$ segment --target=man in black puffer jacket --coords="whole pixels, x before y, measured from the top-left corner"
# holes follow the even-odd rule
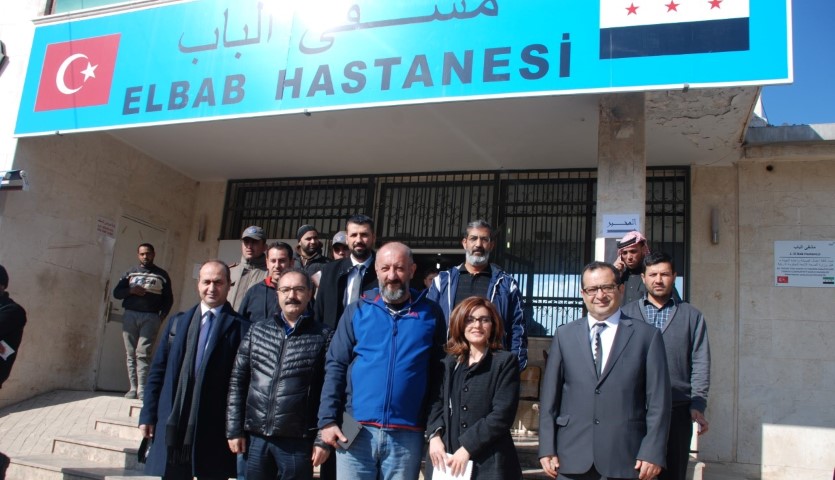
[[[309,275],[301,269],[290,269],[283,272],[278,282],[277,294],[280,311],[270,320],[253,325],[240,345],[231,377],[227,413],[226,431],[230,449],[236,453],[247,453],[246,479],[250,480],[269,479],[312,479],[313,467],[324,462],[330,454],[329,446],[317,440],[316,429],[319,400],[324,377],[325,355],[333,332],[306,312],[312,293],[312,285]]]

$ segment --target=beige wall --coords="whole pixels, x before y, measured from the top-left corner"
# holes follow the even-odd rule
[[[217,257],[227,182],[199,182],[197,185],[194,211],[191,223],[186,256],[181,272],[172,272],[172,281],[176,284],[178,279],[182,279],[181,295],[175,299],[175,303],[172,311],[185,310],[196,304],[199,300],[196,288],[197,281],[195,269],[205,261]],[[198,239],[198,231],[203,230],[202,240]]]
[[[780,240],[835,240],[835,156],[827,160],[805,161],[801,158],[773,158],[766,161],[743,161],[738,164],[739,177],[739,391],[737,461],[744,463],[762,463],[764,475],[770,478],[830,478],[835,464],[835,357],[835,289],[774,287],[774,242]]]
[[[175,303],[182,297],[181,273],[187,270],[188,250],[192,236],[195,197],[200,190],[196,182],[102,133],[20,139],[16,149],[15,166],[29,171],[31,191],[0,192],[0,263],[5,265],[11,277],[9,292],[28,311],[28,322],[15,368],[0,392],[0,407],[56,388],[93,389],[103,326],[103,314],[114,241],[111,237],[97,233],[96,227],[99,217],[117,221],[124,213],[168,229],[168,244],[164,261],[158,258],[158,263],[169,271],[174,279]]]
[[[767,155],[765,160],[746,159],[731,167],[694,167],[692,171],[692,267],[691,302],[703,311],[708,321],[712,353],[711,392],[707,415],[711,423],[710,433],[700,440],[700,458],[709,461],[729,461],[760,466],[760,476],[769,479],[830,479],[835,461],[835,402],[835,316],[835,289],[774,287],[774,242],[780,240],[834,240],[835,232],[835,157],[822,159],[801,148],[793,158]],[[710,243],[710,210],[717,207],[720,218],[720,238],[718,246]]]

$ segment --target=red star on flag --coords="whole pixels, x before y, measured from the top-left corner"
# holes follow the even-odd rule
[[[664,5],[668,8],[667,12],[674,11],[678,12],[677,11],[677,7],[681,4],[678,4],[673,1],[669,2],[671,3]]]
[[[718,9],[722,7],[720,5],[723,0],[709,0],[708,2],[711,6],[711,10],[715,8]]]
[[[637,10],[639,7],[640,6],[635,6],[634,3],[631,3],[629,7],[625,7],[628,11],[627,15],[631,15],[633,14],[637,15]]]

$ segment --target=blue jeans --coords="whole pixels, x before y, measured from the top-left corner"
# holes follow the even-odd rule
[[[311,480],[313,476],[313,466],[312,461],[313,441],[304,439],[275,437],[266,437],[250,434],[246,457],[247,459],[246,480]]]
[[[337,449],[337,480],[371,479],[386,480],[417,480],[419,476],[424,444],[424,437],[422,432],[394,429],[384,429],[368,426],[364,426],[352,444],[349,450]]]

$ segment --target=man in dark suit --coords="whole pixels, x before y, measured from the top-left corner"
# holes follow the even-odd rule
[[[665,464],[665,450],[670,420],[671,398],[665,350],[660,331],[643,321],[624,316],[619,308],[624,291],[618,270],[610,263],[592,262],[584,268],[581,285],[588,316],[559,327],[551,345],[541,392],[539,458],[545,473],[554,478],[578,480],[629,478],[648,480],[658,475]]]
[[[189,310],[177,314],[170,319],[152,363],[145,392],[144,404],[139,419],[139,427],[144,437],[154,439],[145,469],[147,474],[161,476],[166,480],[201,479],[227,479],[236,475],[236,458],[228,447],[225,432],[225,415],[230,377],[237,349],[250,323],[235,312],[227,301],[230,285],[230,274],[228,266],[219,260],[210,260],[203,264],[199,272],[198,290],[202,302]]]
[[[376,241],[373,221],[366,215],[358,214],[349,218],[346,225],[347,241],[351,253],[349,257],[329,263],[323,268],[314,305],[314,314],[317,319],[334,330],[346,306],[356,300],[362,292],[377,287],[377,278],[374,268],[375,256],[373,248]]]

